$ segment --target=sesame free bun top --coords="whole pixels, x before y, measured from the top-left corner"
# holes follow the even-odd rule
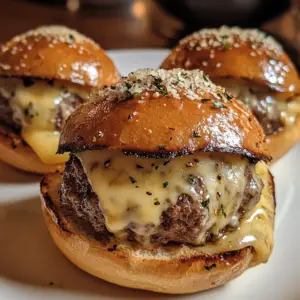
[[[2,46],[0,50],[0,75],[5,76],[26,76],[38,78],[53,79],[68,81],[76,84],[94,87],[99,87],[109,84],[113,84],[118,80],[119,76],[114,64],[101,47],[97,43],[76,31],[63,26],[53,26],[40,27],[16,36]]]
[[[286,93],[288,97],[300,90],[299,83],[299,78],[295,67],[280,45],[270,36],[256,29],[241,29],[237,27],[230,28],[223,25],[220,29],[204,29],[194,33],[181,40],[168,57],[164,61],[160,67],[167,69],[179,68],[190,69],[195,69],[200,68],[212,78],[230,78],[246,80],[250,80],[259,85],[265,85],[277,92]]]
[[[223,88],[214,84],[199,70],[188,71],[180,69],[168,71],[160,69],[144,69],[129,74],[114,86],[106,87],[97,94],[95,98],[79,107],[66,122],[61,134],[58,153],[62,153],[66,151],[77,152],[86,150],[107,148],[114,150],[121,150],[131,154],[149,157],[172,157],[200,151],[237,153],[251,158],[268,159],[269,155],[265,147],[265,136],[261,127],[251,113],[244,106],[227,94]]]

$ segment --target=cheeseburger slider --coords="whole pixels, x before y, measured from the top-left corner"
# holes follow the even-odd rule
[[[266,135],[269,149],[273,158],[278,159],[290,149],[300,138],[300,114],[299,79],[296,69],[280,45],[271,37],[255,29],[241,29],[236,27],[230,28],[224,26],[218,29],[203,29],[183,39],[162,64],[163,69],[183,68],[189,70],[199,68],[209,75],[214,82],[223,86],[237,99],[242,101],[253,113],[263,128]]]
[[[92,88],[98,88],[104,85],[116,83],[118,74],[112,61],[108,58],[103,49],[92,40],[73,30],[60,26],[45,26],[27,32],[12,39],[2,46],[0,50],[0,160],[22,170],[37,173],[43,173],[55,171],[63,163],[68,159],[68,155],[56,155],[60,132],[64,122],[77,106],[87,99]]]
[[[59,249],[80,268],[98,277],[123,286],[166,293],[191,293],[221,285],[238,276],[248,268],[267,261],[273,248],[274,194],[273,178],[263,160],[270,160],[264,144],[265,136],[260,126],[253,116],[240,102],[228,97],[223,88],[215,85],[199,70],[187,71],[176,69],[171,71],[146,69],[134,72],[115,85],[101,90],[96,99],[79,107],[66,122],[59,143],[59,153],[72,152],[63,174],[49,174],[42,180],[41,189],[44,216],[50,232]]]

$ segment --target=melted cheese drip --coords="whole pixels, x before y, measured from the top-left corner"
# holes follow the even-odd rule
[[[67,153],[62,155],[55,154],[58,148],[59,138],[59,133],[56,129],[55,123],[56,113],[56,107],[63,99],[67,95],[72,94],[76,94],[87,100],[88,94],[86,90],[73,85],[70,85],[66,88],[61,87],[62,84],[56,83],[53,86],[42,80],[36,81],[32,86],[26,87],[23,85],[23,81],[17,80],[12,88],[13,96],[9,96],[9,94],[6,90],[6,95],[10,100],[10,104],[14,112],[14,118],[19,120],[22,125],[21,136],[30,146],[44,163],[51,164],[63,163],[67,160],[69,156]]]
[[[264,186],[260,200],[257,204],[254,209],[250,211],[244,216],[238,229],[228,233],[219,238],[216,243],[208,243],[202,247],[197,247],[198,250],[208,254],[212,254],[239,250],[249,246],[253,247],[255,252],[254,258],[252,262],[252,266],[262,263],[267,262],[273,248],[274,243],[273,236],[275,208],[272,190],[273,190],[272,183],[269,182],[269,171],[267,165],[260,161],[256,166],[256,171],[259,176],[263,180]]]
[[[242,199],[246,183],[244,174],[248,162],[238,157],[228,155],[225,162],[220,155],[199,153],[192,156],[178,157],[173,159],[165,165],[166,159],[146,159],[127,156],[120,152],[103,150],[97,151],[92,150],[78,154],[93,189],[99,198],[99,204],[104,213],[107,229],[118,236],[130,224],[135,223],[134,230],[137,234],[149,236],[154,233],[161,222],[161,214],[170,206],[176,204],[179,196],[183,194],[189,195],[202,206],[201,202],[209,199],[205,213],[205,222],[204,229],[196,242],[201,244],[205,239],[205,234],[213,225],[212,232],[217,233],[235,218]],[[197,185],[190,179],[190,175],[201,178],[208,194],[206,196],[197,190]],[[187,167],[186,163],[193,163],[193,167]],[[222,177],[221,181],[216,177],[219,173]],[[221,197],[217,197],[217,193],[221,193]],[[147,227],[150,223],[151,228]]]
[[[269,95],[265,92],[263,93],[259,91],[259,87],[253,86],[255,85],[250,86],[240,82],[235,81],[231,79],[218,79],[220,80],[215,80],[215,82],[225,87],[233,96],[242,101],[250,106],[255,105],[255,103],[261,99],[265,99],[267,104],[268,115],[271,116],[275,113],[273,105],[275,101],[277,103],[280,114],[280,118],[282,122],[285,126],[289,126],[293,125],[297,117],[300,113],[300,96],[296,96],[290,101],[284,101],[271,95]]]

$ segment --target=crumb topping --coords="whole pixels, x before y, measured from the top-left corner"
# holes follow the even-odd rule
[[[131,73],[127,77],[123,77],[122,80],[115,85],[106,87],[97,93],[98,99],[104,99],[121,101],[128,100],[137,96],[140,95],[142,100],[144,96],[149,96],[149,91],[155,99],[163,96],[178,99],[185,97],[191,100],[197,100],[201,102],[206,102],[212,100],[207,98],[208,95],[212,95],[216,99],[227,101],[231,101],[231,96],[227,93],[223,87],[215,85],[201,70],[191,70],[175,69],[171,70],[155,69],[141,69]]]
[[[206,48],[212,49],[211,54],[213,57],[215,49],[220,49],[226,50],[232,48],[239,48],[243,44],[250,43],[252,49],[251,56],[255,56],[262,55],[263,52],[273,52],[277,54],[281,53],[283,50],[280,44],[272,37],[261,31],[257,29],[242,29],[238,27],[231,27],[223,26],[219,28],[207,29],[203,29],[188,36],[180,41],[180,45],[186,45],[191,49],[199,51]]]

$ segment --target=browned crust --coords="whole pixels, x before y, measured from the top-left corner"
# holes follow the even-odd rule
[[[26,76],[39,78],[63,80],[82,85],[94,87],[103,87],[101,86],[115,83],[118,79],[119,75],[111,59],[105,53],[105,51],[92,41],[86,40],[70,44],[66,42],[60,42],[52,43],[51,38],[28,35],[25,39],[15,40],[13,39],[2,45],[0,53],[0,75],[5,76]]]
[[[21,137],[8,128],[0,125],[0,160],[16,168],[27,172],[39,174],[50,173],[62,170],[64,165],[63,164],[51,165],[46,164],[42,162],[33,150],[25,143]]]
[[[60,214],[58,188],[61,182],[61,174],[53,174],[45,177],[41,184],[41,192],[43,212],[46,223],[54,241],[64,255],[80,268],[93,275],[119,285],[133,288],[149,290],[163,293],[178,294],[191,293],[215,287],[224,284],[238,276],[251,266],[251,261],[253,257],[252,247],[245,248],[241,250],[213,255],[207,255],[187,246],[166,246],[150,251],[145,250],[137,246],[123,245],[112,239],[110,246],[104,245],[82,233],[76,231],[72,225]],[[204,267],[212,267],[209,271]]]
[[[249,80],[257,84],[267,86],[275,91],[284,93],[284,99],[287,99],[300,91],[300,83],[296,68],[285,52],[277,53],[273,51],[262,51],[261,55],[252,56],[253,50],[250,42],[242,43],[239,48],[232,47],[225,49],[222,47],[214,48],[214,55],[211,59],[211,48],[202,48],[199,50],[189,46],[189,41],[196,39],[192,37],[184,43],[179,44],[175,47],[166,59],[161,63],[161,68],[166,69],[182,68],[187,70],[196,69],[201,69],[205,73],[209,75],[212,80],[218,78],[229,78]],[[279,69],[271,62],[275,60],[278,66],[278,63],[283,63]],[[292,85],[296,88],[291,92],[290,89]],[[283,72],[283,65],[288,71]],[[199,38],[195,41],[201,43]]]
[[[190,100],[184,97],[180,100],[169,97],[162,96],[158,98],[154,98],[152,93],[148,93],[148,96],[143,96],[143,101],[139,101],[142,96],[120,102],[105,99],[101,101],[91,101],[78,108],[67,121],[61,134],[58,153],[62,153],[66,151],[76,152],[85,150],[106,148],[124,151],[130,154],[136,154],[145,156],[164,157],[189,154],[198,151],[237,153],[255,159],[270,159],[265,146],[265,136],[261,127],[252,114],[244,106],[234,99],[225,103],[227,108],[216,108],[213,103],[218,100],[212,95],[206,94],[211,101],[203,102]],[[197,133],[197,138],[193,133]]]

